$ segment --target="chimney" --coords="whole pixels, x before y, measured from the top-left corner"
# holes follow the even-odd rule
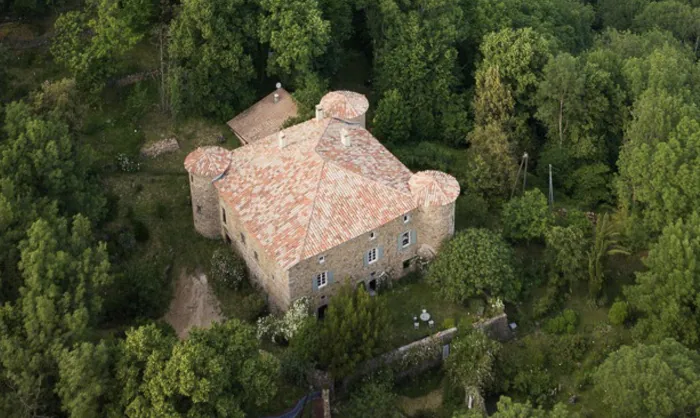
[[[346,147],[350,147],[351,143],[351,141],[348,132],[345,128],[342,128],[341,131],[341,143]]]
[[[280,98],[279,94],[275,92],[273,96],[273,99],[274,103],[278,103],[280,99]]]
[[[323,107],[319,104],[317,105],[316,106],[316,120],[320,120],[324,119],[325,116],[324,115]]]
[[[284,132],[279,132],[278,136],[279,148],[285,148],[287,145],[287,141]]]

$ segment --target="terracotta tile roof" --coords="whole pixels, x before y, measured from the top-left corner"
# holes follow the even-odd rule
[[[410,192],[409,183],[411,172],[370,134],[362,128],[330,118],[320,120],[313,119],[284,130],[287,146],[280,148],[277,133],[231,152],[232,162],[229,171],[216,185],[222,198],[237,214],[249,234],[254,236],[270,256],[284,269],[380,226],[415,208],[416,204]],[[346,129],[350,144],[346,146],[339,140],[342,129]]]
[[[419,206],[439,206],[448,204],[454,202],[460,194],[460,187],[456,179],[452,175],[437,171],[423,171],[415,174],[409,179],[409,186],[415,202]]]
[[[215,177],[223,173],[228,167],[231,160],[231,152],[223,148],[216,146],[200,147],[190,153],[186,158],[184,164],[187,171],[198,176],[211,177]]]
[[[297,105],[291,95],[284,88],[279,88],[246,110],[239,114],[227,123],[230,128],[236,133],[244,144],[251,143],[279,131],[282,126],[287,119],[297,116]],[[279,101],[274,104],[274,93],[279,94]]]
[[[364,95],[350,91],[334,91],[327,94],[321,99],[320,104],[326,116],[349,120],[365,114],[369,107],[369,103],[367,99]]]

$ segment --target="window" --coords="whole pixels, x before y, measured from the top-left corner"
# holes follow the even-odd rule
[[[254,257],[256,261],[259,259],[258,256],[258,254],[255,250],[254,253]]]
[[[409,214],[405,214],[403,217],[403,221],[404,223],[408,223],[410,220],[410,216]]]
[[[222,219],[223,223],[226,223],[227,222],[226,217],[226,212],[224,208],[222,208]]]
[[[325,262],[325,256],[319,256],[318,261],[321,265],[322,264]]]
[[[405,270],[410,268],[410,266],[411,260],[409,259],[403,261],[403,269]]]
[[[240,233],[240,234],[241,241],[244,245],[246,241],[245,239],[245,235],[242,233]]]
[[[328,273],[329,272],[325,271],[323,272],[318,274],[315,279],[316,281],[316,286],[319,290],[320,289],[328,284]]]
[[[196,211],[198,214],[201,213],[202,208],[201,205],[197,205],[196,207]]]
[[[191,183],[193,180],[193,176],[194,175],[190,174],[190,179]]]
[[[370,264],[371,264],[377,261],[378,257],[378,253],[377,248],[372,248],[374,249],[369,250],[367,254],[367,263]]]
[[[401,242],[402,248],[405,248],[411,245],[411,236],[410,232],[404,232],[401,236]]]
[[[373,231],[369,233],[369,238],[370,240],[374,240],[376,237],[376,233]]]

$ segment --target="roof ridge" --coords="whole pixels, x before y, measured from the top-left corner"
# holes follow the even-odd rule
[[[324,158],[316,150],[316,148],[330,126],[332,120],[330,120],[326,123],[326,127],[316,140],[316,142],[311,149],[311,151],[324,162],[319,171],[319,176],[318,181],[314,190],[314,194],[312,206],[310,212],[309,219],[304,230],[304,238],[302,244],[299,248],[299,252],[297,256],[299,262],[305,251],[306,246],[309,234],[310,226],[313,220],[313,217],[316,206],[318,195],[325,172],[326,166],[329,161]]]

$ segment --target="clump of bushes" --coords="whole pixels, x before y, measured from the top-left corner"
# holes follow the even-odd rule
[[[229,249],[216,249],[212,255],[210,270],[210,277],[215,285],[235,290],[240,288],[241,284],[245,281],[247,274],[246,266],[242,260],[234,255]]]
[[[134,157],[128,155],[124,153],[120,153],[116,156],[118,168],[123,172],[131,173],[140,171],[141,163]]]
[[[571,309],[565,309],[562,314],[546,322],[545,329],[548,333],[557,334],[562,334],[566,333],[570,334],[574,334],[579,320],[577,313]]]
[[[608,316],[609,322],[613,325],[620,325],[624,324],[627,319],[629,315],[628,306],[627,302],[621,301],[616,301],[611,307],[609,311]]]

